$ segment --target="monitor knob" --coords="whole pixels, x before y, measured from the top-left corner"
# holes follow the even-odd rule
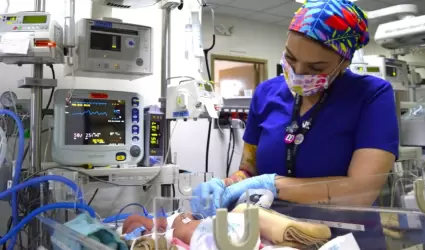
[[[130,154],[132,157],[136,157],[140,156],[141,152],[141,150],[139,146],[135,145],[133,145],[130,149]]]

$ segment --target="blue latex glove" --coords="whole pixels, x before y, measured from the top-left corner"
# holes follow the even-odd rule
[[[225,185],[223,179],[214,178],[210,180],[197,186],[193,192],[191,196],[197,197],[191,200],[191,207],[193,215],[199,214],[205,217],[216,215],[215,214],[216,209],[221,207],[220,205],[221,201],[221,197],[225,190]]]
[[[64,226],[69,228],[77,232],[81,235],[83,235],[99,242],[113,249],[120,250],[128,250],[127,246],[119,237],[114,231],[98,222],[97,220],[90,217],[86,214],[81,214],[77,216],[77,217],[70,221],[65,223]],[[64,249],[59,246],[55,245],[59,243],[65,245],[69,249],[81,249],[76,241],[74,241],[67,235],[62,234],[59,232],[53,232],[52,238],[54,238],[53,243],[54,246],[53,249]],[[82,236],[80,236],[73,236],[78,238]]]
[[[275,186],[275,180],[276,174],[266,174],[258,176],[249,178],[237,183],[230,186],[226,188],[223,194],[222,201],[222,207],[227,208],[233,203],[235,203],[247,190],[254,189],[263,189],[270,190],[273,194],[276,199],[277,195],[277,190]]]

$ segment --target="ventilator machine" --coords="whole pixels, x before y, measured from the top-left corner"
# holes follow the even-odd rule
[[[20,12],[18,13],[2,15],[0,19],[0,35],[2,38],[0,48],[0,59],[3,63],[10,64],[33,64],[37,63],[52,64],[60,64],[64,62],[64,43],[63,39],[64,33],[63,28],[52,18],[50,14],[43,12]]]
[[[150,27],[126,23],[116,19],[111,19],[105,18],[101,20],[87,19],[80,19],[76,24],[77,54],[75,52],[74,65],[65,67],[65,75],[72,75],[75,69],[76,76],[97,77],[105,77],[105,73],[109,78],[126,79],[131,79],[138,78],[142,76],[152,74],[152,46],[151,42],[152,38],[152,32]]]
[[[136,164],[141,161],[143,157],[144,147],[143,127],[144,121],[142,96],[135,93],[112,91],[79,90],[73,90],[73,99],[68,103],[66,102],[67,90],[57,90],[54,97],[55,131],[54,131],[52,152],[53,160],[59,164],[71,166],[78,166],[90,163],[96,166],[102,166],[124,164]]]
[[[11,249],[17,244],[19,231],[28,224],[29,249],[113,249],[98,237],[88,237],[100,232],[108,234],[112,243],[121,244],[120,236],[114,232],[131,213],[122,213],[129,206],[143,207],[142,214],[148,218],[171,215],[176,212],[190,212],[190,197],[192,188],[212,177],[207,173],[188,173],[179,168],[172,159],[170,141],[177,125],[189,120],[208,119],[211,123],[223,110],[223,101],[214,89],[213,79],[187,76],[170,76],[170,35],[171,11],[186,11],[184,55],[196,73],[202,72],[208,49],[203,49],[201,33],[202,8],[209,6],[202,1],[164,0],[141,1],[131,0],[92,0],[104,6],[125,9],[141,8],[157,3],[162,13],[162,30],[157,31],[146,25],[129,23],[111,17],[75,19],[75,0],[65,0],[65,26],[63,27],[44,11],[45,1],[37,0],[35,12],[8,13],[0,15],[0,62],[13,65],[33,64],[33,75],[19,80],[18,87],[31,89],[29,133],[25,133],[23,119],[13,112],[17,97],[11,90],[1,99],[10,98],[11,105],[3,105],[0,114],[11,116],[18,126],[18,157],[9,161],[4,150],[6,131],[0,129],[1,159],[11,169],[6,191],[0,193],[0,199],[10,199],[12,210],[10,229],[0,240]],[[338,204],[296,204],[274,201],[270,207],[295,223],[309,223],[329,227],[333,238],[346,237],[355,242],[350,247],[382,244],[389,249],[404,249],[425,244],[425,200],[423,196],[422,146],[417,137],[406,135],[412,123],[418,121],[399,115],[401,136],[400,155],[389,177],[389,184],[378,195],[377,206],[352,207],[350,201],[359,197],[345,197]],[[391,50],[392,58],[363,54],[362,50],[358,51],[350,68],[355,73],[375,76],[389,81],[393,86],[399,111],[405,104],[403,96],[415,89],[422,80],[415,70],[425,67],[422,63],[407,62],[397,57],[410,53],[425,43],[425,16],[414,16],[418,13],[416,5],[404,4],[367,13],[372,20],[397,15],[401,20],[379,25],[374,38],[379,45]],[[154,60],[161,61],[161,79],[148,78],[146,84],[160,87],[159,105],[146,105],[145,93],[79,88],[57,89],[52,94],[53,110],[42,108],[42,90],[58,87],[54,68],[55,64],[64,64],[64,75],[75,84],[78,77],[103,78],[119,80],[143,79],[154,74]],[[214,222],[214,239],[221,250],[253,249],[262,232],[259,210],[265,211],[261,204],[241,198],[247,205],[245,212],[245,229],[238,242],[232,242],[227,235],[227,209],[218,209]],[[106,190],[112,187],[120,187],[127,191],[130,186],[138,188],[138,193],[148,193],[152,186],[160,187],[161,197],[151,194],[146,204],[123,204],[119,213],[102,219],[90,205],[93,199],[86,204],[83,191],[90,188]],[[53,162],[43,162],[41,155],[41,133],[51,133]],[[153,55],[155,32],[162,32],[161,58],[155,59]],[[289,226],[283,237],[293,243],[304,243],[292,232],[298,232]],[[54,115],[53,123],[46,132],[40,128],[45,115]],[[51,67],[53,79],[43,78],[43,64]],[[233,103],[228,105],[249,113],[247,98],[242,105]],[[29,171],[23,167],[23,161],[28,153],[31,157]],[[158,244],[160,234],[154,226],[151,239]],[[52,217],[47,211],[61,209],[67,210]],[[336,240],[329,242],[320,249],[333,249]],[[423,132],[425,124],[423,118],[415,129]],[[383,176],[366,176],[367,181],[376,181]],[[337,181],[321,185],[346,185]],[[24,134],[31,140],[26,149]]]

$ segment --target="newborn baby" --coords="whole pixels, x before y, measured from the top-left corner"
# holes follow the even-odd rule
[[[215,244],[213,233],[213,222],[212,218],[207,218],[202,220],[198,220],[189,213],[177,213],[167,218],[160,218],[156,219],[157,233],[166,233],[166,237],[169,244],[175,245],[185,249],[195,249],[199,250],[206,249],[218,249]],[[154,220],[140,215],[135,214],[129,217],[124,223],[122,231],[124,235],[132,232],[136,229],[142,227],[146,229],[141,235],[149,235],[152,233],[154,226]],[[230,238],[235,241],[240,240],[244,232],[244,213],[229,213],[228,218],[228,230]],[[255,249],[259,249],[260,245],[259,239]]]

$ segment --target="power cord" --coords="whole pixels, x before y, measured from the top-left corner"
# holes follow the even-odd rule
[[[205,173],[208,173],[209,171],[209,153],[211,137],[212,123],[212,119],[209,119],[208,131],[207,136],[206,150],[205,163]],[[215,47],[216,39],[216,37],[214,33],[213,35],[213,39],[211,47],[207,48],[209,49],[204,49],[204,55],[205,59],[206,69],[208,76],[209,81],[211,82],[212,80],[211,71],[209,66],[209,62],[208,55],[211,50]]]
[[[89,207],[95,198],[99,190],[99,188],[97,188],[92,196],[89,201],[88,203]]]
[[[43,120],[50,106],[53,99],[55,89],[54,86],[51,90],[50,96],[49,97],[48,102],[45,109],[43,110],[42,111],[42,120]],[[56,79],[55,70],[52,64],[49,64],[48,66],[51,70],[52,74],[52,78],[55,79]],[[23,155],[24,161],[29,151],[30,144],[28,144],[25,150],[24,157]]]
[[[138,187],[142,186],[151,185],[151,181],[148,180],[146,183],[138,184],[137,185],[133,184],[128,184],[130,185],[124,184],[119,184],[107,181],[92,175],[88,174],[85,172],[76,168],[67,167],[61,166],[54,166],[50,167],[46,167],[39,171],[32,174],[22,181],[26,181],[37,176],[46,172],[49,170],[56,169],[60,169],[72,172],[76,172],[91,179],[95,180],[102,183],[108,184],[112,186],[125,187]]]
[[[231,119],[229,119],[230,126],[229,130],[230,132],[229,137],[229,141],[227,153],[226,164],[226,177],[229,177],[230,173],[230,170],[233,159],[235,148],[236,143],[235,134],[235,130],[231,125]]]

